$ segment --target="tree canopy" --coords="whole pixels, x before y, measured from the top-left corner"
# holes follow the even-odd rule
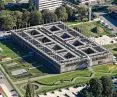
[[[58,20],[65,21],[68,19],[68,15],[65,7],[63,6],[59,7],[55,10],[55,12],[58,18]]]
[[[82,96],[80,97],[117,97],[117,92],[113,91],[113,87],[114,89],[112,79],[109,77],[101,77],[100,79],[96,78],[92,78],[89,82],[89,86],[88,87],[83,89],[80,93]]]

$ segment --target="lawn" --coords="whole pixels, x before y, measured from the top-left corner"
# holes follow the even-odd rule
[[[90,80],[91,72],[86,69],[87,70],[78,70],[70,72],[60,74],[50,75],[48,76],[50,77],[46,77],[42,78],[44,77],[31,81],[38,84],[39,84],[40,88],[37,92],[38,93],[43,93],[47,91],[51,91],[57,89],[62,88],[66,87],[65,88],[70,86],[74,86],[83,84],[89,81]],[[22,85],[27,84],[25,83],[23,84],[17,84],[17,85],[21,90],[24,94],[24,91],[22,91],[23,89],[22,90]]]
[[[39,93],[44,93],[48,91],[51,91],[62,88],[66,88],[72,86],[76,86],[84,84],[88,82],[92,77],[92,73],[87,69],[85,70],[78,70],[70,72],[60,74],[50,75],[48,76],[50,77],[46,77],[42,78],[44,77],[31,81],[38,84],[39,84],[40,87],[38,91],[36,92]],[[95,73],[93,77],[101,78],[99,77],[103,76],[116,76],[117,74],[117,66],[115,65],[101,65],[99,66],[95,66],[91,69],[93,69]],[[21,84],[17,84],[17,85],[23,93],[21,86],[23,85]],[[22,83],[25,84],[27,83]]]
[[[85,70],[79,70],[71,72],[61,74],[51,77],[41,79],[38,81],[42,84],[43,84],[47,85],[45,84],[50,85],[56,85],[58,81],[59,82],[68,82],[66,81],[70,82],[74,81],[76,77],[90,77],[91,75],[91,71],[90,73],[87,69]],[[58,84],[59,84],[59,83],[58,82]]]
[[[111,33],[108,29],[104,27],[98,22],[83,22],[81,23],[77,22],[73,23],[75,22],[71,23],[73,22],[70,22],[66,23],[67,25],[74,28],[74,27],[80,29],[81,33],[88,37],[98,37],[102,35],[111,35]],[[99,31],[95,31],[96,28],[99,28]]]
[[[110,51],[116,56],[117,56],[117,44],[110,44],[108,45],[104,45],[104,47],[108,49]]]
[[[93,69],[95,73],[95,77],[108,76],[116,76],[117,74],[117,66],[115,65],[99,65],[101,66],[97,66],[93,67]]]

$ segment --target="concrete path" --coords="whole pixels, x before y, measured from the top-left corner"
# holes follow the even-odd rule
[[[10,92],[5,84],[0,84],[0,85],[5,93],[8,97],[13,97],[11,92]]]

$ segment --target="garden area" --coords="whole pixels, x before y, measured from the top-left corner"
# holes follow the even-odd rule
[[[39,85],[39,89],[35,91],[38,93],[36,94],[41,93],[46,93],[48,91],[52,91],[57,89],[59,90],[61,88],[66,88],[72,86],[80,86],[80,85],[88,83],[88,82],[92,77],[96,78],[95,77],[99,78],[103,76],[116,76],[117,74],[117,66],[115,65],[98,65],[100,66],[95,66],[92,68],[94,72],[94,73],[88,70],[89,69],[82,70],[78,70],[70,72],[60,74],[50,75],[49,76],[36,79],[34,79],[31,81]],[[27,84],[25,83],[21,84],[23,83],[19,84],[16,84],[22,92],[23,93],[25,93],[22,87],[23,86]]]
[[[80,30],[81,33],[88,37],[99,37],[103,35],[110,35],[108,36],[112,35],[110,30],[104,27],[98,22],[94,22],[90,21],[92,22],[80,22],[82,23],[78,22],[80,23],[76,22],[72,22],[74,23],[70,22],[66,23],[67,25],[77,30]]]

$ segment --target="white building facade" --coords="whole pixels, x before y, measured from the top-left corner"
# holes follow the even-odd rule
[[[37,0],[35,1],[37,5],[37,7],[40,11],[44,9],[54,10],[59,7],[63,4],[63,0]]]

